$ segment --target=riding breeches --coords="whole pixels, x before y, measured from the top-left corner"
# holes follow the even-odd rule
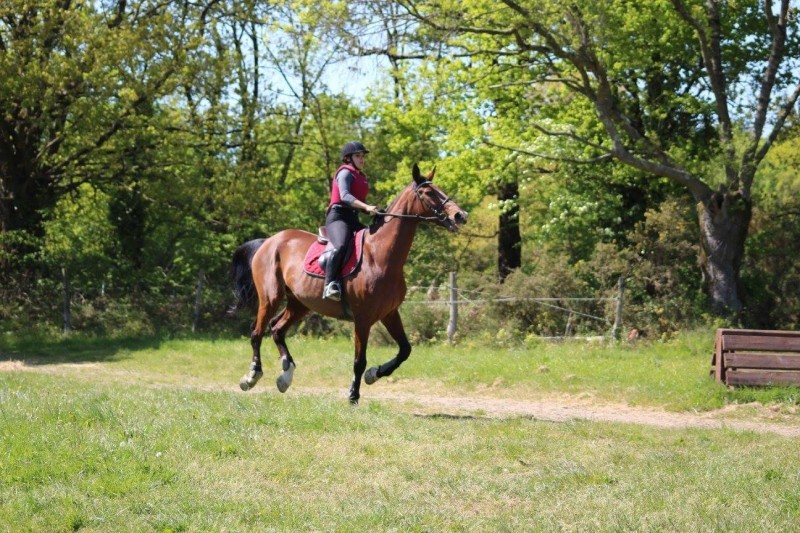
[[[363,227],[359,222],[357,213],[354,209],[342,207],[334,207],[330,209],[326,218],[326,228],[328,240],[333,246],[334,250],[329,260],[326,265],[326,274],[325,281],[326,285],[332,281],[337,280],[339,275],[346,252],[351,239],[354,232]]]

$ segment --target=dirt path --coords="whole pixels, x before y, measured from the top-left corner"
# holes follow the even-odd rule
[[[362,388],[362,401],[378,400],[399,403],[404,409],[421,416],[496,418],[524,417],[547,422],[566,422],[574,420],[581,420],[637,424],[663,428],[727,429],[777,434],[788,437],[800,437],[800,418],[795,414],[782,414],[760,404],[733,406],[705,413],[677,413],[660,410],[612,404],[600,404],[567,396],[553,396],[535,400],[493,398],[482,396],[440,396],[381,389],[377,387],[366,389]],[[314,388],[294,387],[294,392],[307,395],[332,394],[347,399],[347,391]]]
[[[362,403],[373,401],[391,402],[403,410],[421,416],[437,416],[459,418],[505,418],[524,417],[536,420],[560,423],[576,420],[637,424],[662,428],[726,429],[776,434],[788,437],[800,437],[800,416],[795,412],[786,413],[760,404],[736,405],[704,413],[681,413],[617,404],[599,403],[590,398],[577,398],[566,394],[532,399],[516,399],[492,397],[481,394],[471,396],[412,392],[410,385],[388,384],[362,387]],[[240,392],[237,385],[199,384],[171,385],[148,378],[155,377],[144,374],[110,370],[99,364],[70,364],[28,365],[21,361],[0,361],[0,372],[27,372],[79,374],[127,381],[134,378],[143,385],[158,386],[174,386],[210,390],[228,390]],[[347,390],[343,388],[306,387],[293,385],[287,394],[335,396],[346,402]],[[252,393],[279,394],[266,378]]]

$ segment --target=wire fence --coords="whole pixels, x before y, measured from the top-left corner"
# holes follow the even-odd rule
[[[580,317],[610,326],[607,336],[611,338],[618,338],[621,325],[621,320],[624,290],[624,278],[620,277],[618,283],[616,297],[536,297],[489,295],[482,291],[465,289],[459,289],[457,283],[457,276],[455,272],[450,272],[448,285],[436,287],[412,286],[407,289],[412,292],[426,292],[431,296],[432,289],[435,289],[435,296],[424,300],[405,300],[404,305],[448,306],[450,310],[450,318],[447,330],[448,340],[452,343],[458,328],[459,307],[467,305],[480,305],[484,304],[526,302],[535,304],[568,314],[566,330],[563,336],[549,337],[553,338],[563,338],[568,336],[571,322],[574,317]],[[568,306],[570,302],[611,302],[616,303],[613,318],[582,312]],[[437,296],[443,289],[450,295],[446,300]]]

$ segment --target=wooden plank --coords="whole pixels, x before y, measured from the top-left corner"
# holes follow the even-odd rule
[[[768,330],[748,329],[718,328],[719,332],[724,335],[734,335],[757,336],[772,336],[777,334],[779,335],[800,337],[800,331],[786,330]]]
[[[800,372],[788,371],[769,371],[747,370],[730,370],[726,372],[726,383],[729,385],[800,385]]]
[[[719,328],[716,333],[715,348],[715,360],[716,366],[715,373],[717,382],[724,382],[724,367],[722,353],[722,337],[725,331]]]
[[[715,349],[712,359],[712,367],[717,380],[732,385],[745,385],[800,384],[800,331],[758,330],[720,328],[716,330]]]
[[[800,354],[750,353],[746,353],[738,352],[724,355],[724,363],[727,368],[755,368],[772,369],[795,370],[800,370]]]
[[[723,351],[752,350],[781,351],[795,351],[800,352],[800,336],[794,336],[780,335],[776,334],[771,336],[763,335],[757,335],[751,336],[722,334],[722,341]]]

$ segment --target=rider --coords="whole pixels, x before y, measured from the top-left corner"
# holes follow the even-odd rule
[[[366,203],[366,198],[369,191],[369,182],[363,171],[366,156],[369,152],[361,142],[353,141],[345,144],[341,150],[342,165],[337,169],[332,182],[331,195],[326,218],[326,228],[328,240],[332,243],[334,250],[326,266],[325,287],[322,298],[340,301],[342,288],[338,278],[349,242],[354,232],[361,227],[357,214],[358,210],[374,215],[379,213],[378,207]]]

